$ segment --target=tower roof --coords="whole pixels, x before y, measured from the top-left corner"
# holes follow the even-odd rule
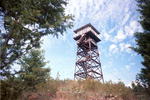
[[[81,30],[87,27],[91,27],[97,34],[100,34],[90,23],[88,24],[87,24],[78,29],[77,28],[74,32],[76,33]]]
[[[87,36],[85,35],[89,36],[97,42],[101,41],[100,40],[99,34],[100,34],[90,23],[88,24],[87,24],[74,31],[75,32],[74,37],[74,38],[76,41],[80,39],[80,37]]]

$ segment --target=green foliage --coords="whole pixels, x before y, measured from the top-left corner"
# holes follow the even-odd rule
[[[23,86],[22,81],[21,81],[17,78],[12,78],[14,79],[9,79],[1,80],[0,83],[0,100],[17,100],[18,96],[22,94],[20,93],[24,90]]]
[[[4,27],[4,28],[3,34],[1,29],[0,38],[1,39],[0,44],[1,48],[0,57],[0,67],[1,71],[0,72],[2,76],[9,77],[11,73],[9,70],[12,64],[19,58],[23,55],[27,53],[29,50],[40,46],[40,41],[42,36],[44,36],[48,34],[51,34],[55,36],[58,36],[58,34],[63,34],[63,33],[67,28],[71,28],[72,24],[72,16],[70,15],[66,15],[65,12],[65,7],[67,4],[66,0],[0,0],[0,17],[2,20]]]
[[[140,33],[136,34],[136,41],[138,45],[139,46],[133,49],[137,52],[143,57],[144,61],[142,63],[144,66],[145,67],[141,69],[141,73],[139,74],[137,78],[141,80],[139,81],[141,81],[143,86],[147,88],[149,88],[149,93],[150,91],[150,52],[149,54],[150,50],[150,33]]]
[[[46,64],[45,60],[44,62],[44,56],[43,58],[42,51],[37,49],[35,50],[31,50],[33,51],[29,52],[29,54],[23,57],[22,58],[20,61],[21,69],[21,73],[19,73],[19,77],[23,82],[24,80],[24,86],[26,86],[26,89],[32,91],[36,89],[36,87],[35,86],[40,83],[45,83],[47,79],[51,78],[49,76],[50,69],[46,68],[44,68]]]
[[[16,100],[23,94],[21,93],[26,93],[37,92],[38,88],[36,87],[40,84],[46,84],[46,83],[50,78],[50,73],[49,75],[50,69],[46,68],[44,68],[47,62],[44,61],[44,57],[41,50],[37,49],[33,49],[35,50],[31,50],[28,55],[23,56],[21,60],[20,59],[20,64],[21,68],[19,73],[15,76],[10,78],[8,78],[1,80],[1,85],[0,83],[1,91],[1,99],[4,100]]]
[[[142,26],[145,31],[150,31],[150,1],[148,0],[137,0],[139,8],[140,9],[138,9],[141,15],[141,19],[140,22]]]
[[[137,96],[138,100],[149,100],[149,96],[145,93],[145,91],[146,93],[145,88],[143,88],[139,82],[135,82],[137,83],[132,83],[132,89],[135,95]]]
[[[139,75],[138,73],[137,80],[139,80],[140,81],[142,86],[146,89],[147,93],[149,93],[150,96],[150,0],[137,0],[139,8],[139,12],[141,13],[141,18],[140,22],[144,30],[142,33],[137,33],[135,34],[137,45],[137,47],[132,49],[134,49],[134,51],[135,51],[141,55],[143,57],[144,61],[142,63],[144,66],[145,67],[141,69],[141,73]]]
[[[67,4],[66,0],[0,0],[0,19],[2,23],[3,29],[1,26],[0,31],[0,50],[1,48],[0,57],[0,66],[1,82],[0,87],[2,87],[1,90],[1,96],[2,100],[16,100],[23,90],[36,90],[36,85],[46,82],[49,76],[49,69],[43,68],[44,67],[46,63],[44,60],[42,55],[37,55],[41,53],[38,51],[31,51],[31,49],[34,49],[40,47],[41,39],[42,37],[46,35],[51,34],[58,37],[59,34],[63,34],[63,33],[67,28],[71,28],[72,24],[72,20],[73,20],[71,15],[66,15],[65,12],[65,7]],[[13,66],[14,62],[18,61],[21,57],[21,68],[22,67],[20,71],[12,71],[11,66]],[[22,57],[24,55],[28,54],[29,52],[31,53],[27,56]]]

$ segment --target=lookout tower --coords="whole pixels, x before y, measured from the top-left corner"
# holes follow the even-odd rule
[[[79,79],[85,79],[89,78],[98,80],[104,82],[102,70],[101,65],[99,58],[99,55],[97,43],[101,41],[99,37],[99,33],[100,34],[91,24],[88,24],[74,31],[75,32],[74,36],[74,40],[78,41],[77,42],[77,60],[75,65],[75,69],[74,78],[78,80]]]

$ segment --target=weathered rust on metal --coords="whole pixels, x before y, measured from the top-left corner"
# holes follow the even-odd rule
[[[74,31],[75,32],[74,39],[75,40],[77,41],[77,59],[75,65],[75,69],[74,78],[78,80],[82,79],[86,79],[89,78],[98,80],[104,82],[102,70],[101,65],[99,58],[99,55],[97,43],[100,41],[99,35],[100,33],[90,24],[88,24]]]

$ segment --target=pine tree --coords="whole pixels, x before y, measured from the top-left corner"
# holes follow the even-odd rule
[[[1,89],[0,90],[0,99],[3,100],[16,100],[21,96],[23,92],[36,92],[36,86],[39,84],[45,84],[50,78],[50,69],[45,67],[47,63],[44,58],[43,53],[41,50],[37,49],[32,49],[27,55],[23,56],[19,62],[21,68],[20,69],[20,73],[17,74],[17,76],[12,77],[1,80],[0,85]]]
[[[19,77],[23,82],[25,89],[25,90],[30,91],[28,90],[33,91],[37,90],[36,89],[36,85],[40,84],[41,83],[45,83],[50,77],[50,73],[49,75],[50,69],[48,68],[44,68],[47,62],[44,61],[44,57],[41,50],[31,50],[33,51],[29,52],[29,54],[25,56],[20,60],[21,72],[20,74],[19,72]]]
[[[144,66],[144,68],[142,68],[140,73],[138,75],[137,80],[138,80],[142,83],[141,85],[145,88],[147,93],[150,95],[150,0],[137,0],[139,8],[139,11],[141,15],[141,21],[140,19],[141,27],[142,25],[144,31],[140,33],[137,33],[135,34],[137,46],[136,48],[132,48],[143,57],[143,61],[142,63]]]
[[[47,34],[51,34],[55,36],[59,36],[57,35],[62,34],[67,28],[71,28],[72,24],[72,16],[70,15],[65,14],[65,7],[67,4],[66,0],[0,0],[0,18],[1,22],[0,33],[0,49],[1,47],[0,56],[0,74],[3,76],[8,78],[12,75],[10,71],[12,64],[17,60],[23,55],[27,53],[28,51],[32,49],[40,46],[40,41],[41,37],[47,35]],[[1,27],[4,26],[3,28]]]

